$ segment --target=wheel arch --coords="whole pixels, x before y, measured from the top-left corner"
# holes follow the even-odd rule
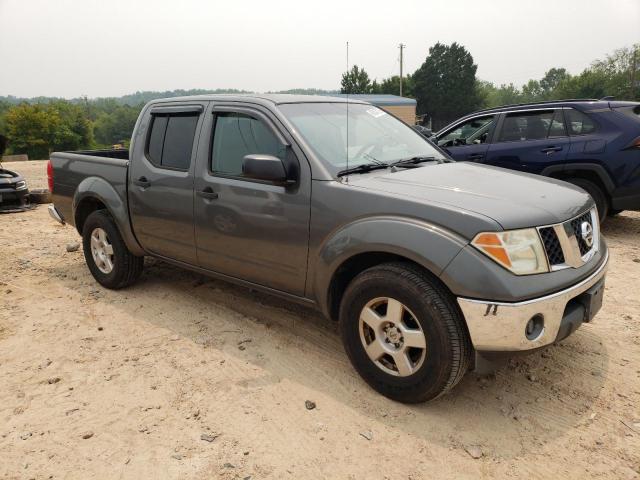
[[[561,180],[565,180],[571,178],[582,178],[591,181],[600,187],[605,195],[610,198],[612,192],[616,189],[615,184],[606,169],[601,165],[593,163],[568,163],[570,164],[556,165],[545,168],[541,173],[542,175]]]
[[[108,211],[119,230],[128,249],[134,254],[139,256],[144,255],[144,251],[136,239],[130,226],[128,210],[126,203],[109,183],[102,178],[94,177],[87,177],[79,184],[73,199],[72,208],[74,223],[77,231],[81,236],[84,224],[88,216],[95,211],[103,209]]]
[[[376,265],[391,262],[405,262],[425,271],[440,282],[439,275],[450,262],[468,242],[451,232],[427,223],[411,219],[384,217],[379,217],[357,221],[338,230],[321,247],[314,270],[313,283],[310,287],[321,310],[329,318],[337,321],[339,306],[346,286],[361,272]]]

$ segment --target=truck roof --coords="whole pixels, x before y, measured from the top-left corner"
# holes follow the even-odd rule
[[[352,98],[314,95],[274,94],[261,94],[252,93],[248,94],[210,94],[190,96],[174,97],[156,99],[149,102],[151,104],[173,102],[196,101],[212,101],[216,100],[235,101],[251,101],[264,104],[268,103],[277,105],[281,104],[302,103],[347,103],[345,102],[364,104],[369,103],[364,101],[358,100]]]

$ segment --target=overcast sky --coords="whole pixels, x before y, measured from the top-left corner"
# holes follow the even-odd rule
[[[170,90],[180,88],[237,88],[261,92],[294,88],[339,88],[340,75],[345,69],[345,43],[350,42],[350,63],[363,66],[372,78],[382,79],[398,72],[398,43],[405,43],[405,72],[412,72],[420,66],[434,42],[459,42],[468,48],[478,66],[478,77],[493,82],[522,84],[530,78],[539,78],[551,67],[562,66],[575,74],[614,49],[640,42],[640,0],[419,0],[355,1],[249,0],[0,0],[0,95],[78,97],[117,96],[141,90]]]

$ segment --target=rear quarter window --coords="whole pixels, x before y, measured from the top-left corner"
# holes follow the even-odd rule
[[[592,133],[596,131],[596,126],[594,121],[586,114],[572,108],[566,110],[567,120],[567,125],[570,135],[582,135]]]

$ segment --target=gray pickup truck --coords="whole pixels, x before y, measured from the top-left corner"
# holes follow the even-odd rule
[[[564,339],[584,322],[590,322],[602,305],[608,253],[592,198],[581,189],[559,181],[451,159],[403,122],[371,104],[334,98],[280,95],[229,96],[214,95],[154,100],[142,109],[128,150],[52,153],[48,172],[54,202],[49,211],[56,220],[72,224],[82,236],[85,261],[96,280],[107,289],[127,287],[141,276],[144,255],[315,307],[339,324],[345,349],[356,370],[376,391],[402,402],[417,402],[432,399],[451,389],[469,369],[478,368],[506,355],[538,349]]]

